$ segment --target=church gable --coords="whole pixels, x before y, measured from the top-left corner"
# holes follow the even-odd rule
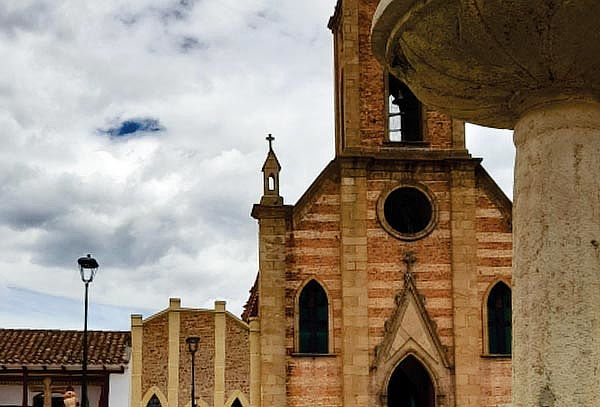
[[[300,198],[294,206],[293,218],[294,224],[293,229],[305,229],[316,225],[314,222],[321,220],[339,220],[339,185],[338,164],[335,159],[328,164]],[[320,217],[320,214],[325,215]]]
[[[499,226],[497,226],[498,231],[512,233],[512,203],[493,179],[483,167],[479,165],[476,170],[476,178],[479,194],[479,199],[478,206],[479,212],[478,217],[482,219],[483,210],[488,209],[487,213],[496,216],[490,216],[499,219]],[[498,211],[495,214],[492,210]]]
[[[385,325],[385,333],[381,344],[376,347],[372,369],[377,369],[386,365],[401,355],[409,353],[416,353],[422,358],[430,359],[437,364],[446,367],[450,366],[445,350],[436,332],[436,326],[426,311],[424,303],[424,297],[419,294],[415,282],[415,277],[409,267],[404,276],[404,289],[396,296],[395,301],[397,308]],[[407,265],[414,261],[414,254],[407,252],[406,259]]]

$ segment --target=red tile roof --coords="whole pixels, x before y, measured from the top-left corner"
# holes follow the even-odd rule
[[[249,319],[252,317],[258,317],[258,311],[259,304],[258,281],[259,277],[258,274],[253,285],[249,292],[250,292],[249,298],[244,306],[244,309],[241,317],[244,322],[249,323]]]
[[[57,365],[64,366],[82,364],[82,331],[7,329],[0,329],[0,365],[14,365],[33,366]],[[123,365],[128,363],[131,340],[129,331],[88,331],[88,365]]]

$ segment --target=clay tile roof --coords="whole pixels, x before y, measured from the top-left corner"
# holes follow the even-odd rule
[[[258,274],[255,281],[250,291],[249,290],[250,294],[249,298],[244,306],[244,309],[242,315],[242,320],[248,323],[251,317],[257,317],[258,315],[259,296],[258,295]]]
[[[82,363],[82,331],[10,329],[0,329],[0,365],[78,365]],[[122,331],[88,331],[88,365],[121,365],[128,364],[130,343],[130,332]]]

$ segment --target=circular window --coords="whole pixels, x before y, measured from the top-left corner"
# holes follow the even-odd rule
[[[378,205],[379,218],[385,229],[393,235],[404,240],[415,240],[421,238],[430,233],[435,225],[435,209],[431,196],[422,187],[408,186],[402,186],[391,189],[388,193],[383,194]]]

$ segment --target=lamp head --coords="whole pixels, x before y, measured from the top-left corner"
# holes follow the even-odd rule
[[[200,342],[200,338],[196,336],[192,336],[187,338],[186,339],[186,343],[188,344],[188,348],[189,352],[193,354],[194,353],[197,351],[199,342]]]
[[[81,278],[83,282],[88,283],[92,281],[99,266],[98,262],[88,253],[87,256],[78,258],[78,264],[80,268],[80,272]]]

